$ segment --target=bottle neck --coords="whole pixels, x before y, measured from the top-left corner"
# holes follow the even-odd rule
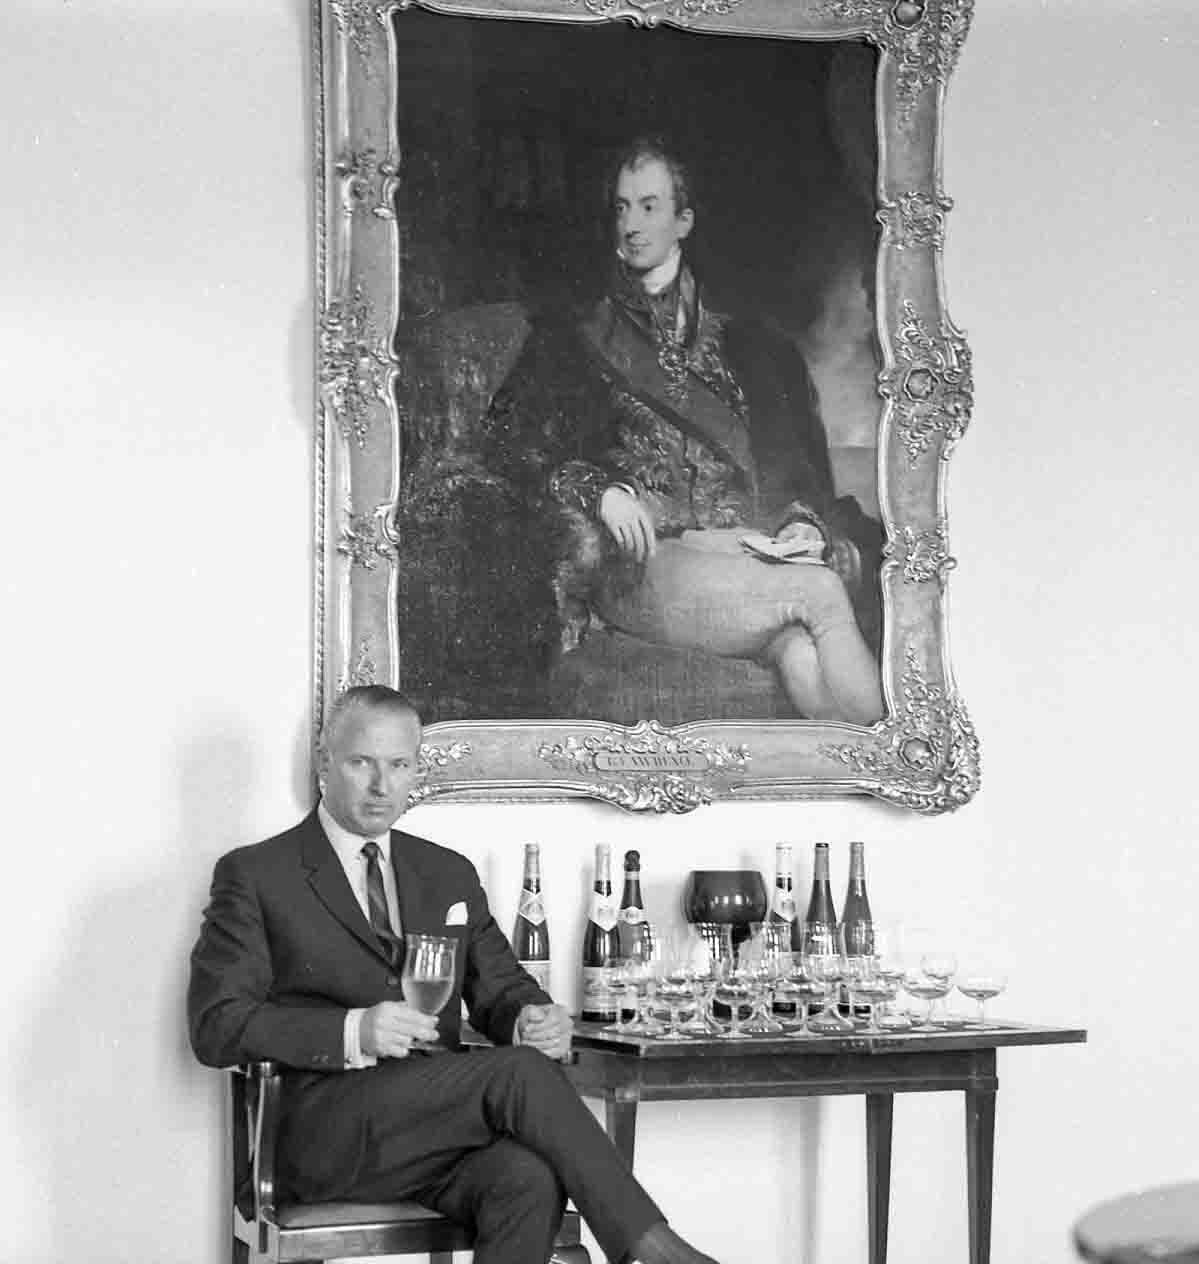
[[[531,847],[527,847],[525,852],[524,873],[522,883],[524,889],[533,892],[539,892],[541,888],[541,877],[539,851]]]
[[[607,847],[600,846],[596,850],[595,875],[594,890],[597,894],[610,895],[612,890],[610,853]]]
[[[827,884],[829,880],[829,854],[827,844],[816,844],[814,859],[813,884],[823,883]]]

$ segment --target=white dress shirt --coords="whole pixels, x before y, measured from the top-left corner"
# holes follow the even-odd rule
[[[370,917],[367,887],[367,858],[362,849],[368,841],[376,842],[380,852],[380,866],[389,916],[394,934],[402,936],[395,876],[390,857],[390,832],[371,838],[350,833],[334,820],[322,801],[317,808],[318,819],[336,853],[355,897],[368,921]],[[343,1032],[343,1056],[346,1069],[359,1069],[376,1065],[377,1059],[361,1051],[360,1030],[363,1007],[347,1010]]]

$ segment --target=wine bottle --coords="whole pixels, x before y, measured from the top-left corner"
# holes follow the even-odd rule
[[[776,844],[775,881],[769,918],[770,922],[784,926],[789,937],[789,946],[792,951],[800,950],[798,919],[793,889],[792,858],[792,847],[788,844]],[[782,1016],[795,1016],[795,1003],[776,999],[772,1006],[773,1012]]]
[[[611,879],[611,847],[607,844],[597,844],[595,851],[595,879],[588,920],[582,945],[582,993],[581,1018],[586,1021],[611,1023],[617,1019],[616,997],[608,985],[608,971],[620,952],[617,928],[618,919]]]
[[[816,843],[814,850],[813,875],[809,900],[802,929],[802,951],[807,952],[835,949],[835,941],[837,922],[829,878],[829,848],[827,843]],[[809,1005],[809,1015],[818,1013],[821,1006],[817,1003]],[[831,944],[824,937],[832,935]]]
[[[521,966],[531,974],[544,991],[549,991],[550,960],[550,942],[541,888],[540,857],[539,844],[525,844],[524,871],[520,901],[512,938],[512,948]]]
[[[866,887],[864,861],[864,843],[853,840],[850,844],[850,865],[847,891],[842,910],[843,939],[846,955],[850,957],[863,957],[872,955],[874,950],[873,922]],[[855,1018],[869,1017],[869,1006],[852,1006]],[[847,989],[842,988],[841,1007],[847,1013],[850,1008],[850,1000]]]
[[[812,885],[804,921],[804,929],[815,924],[835,929],[838,922],[832,896],[829,875],[829,848],[827,843],[815,843]],[[804,949],[809,946],[805,942]]]
[[[850,865],[847,891],[842,913],[842,923],[844,927],[846,953],[851,956],[870,956],[873,952],[873,923],[866,886],[864,862],[864,845],[861,841],[850,842]]]

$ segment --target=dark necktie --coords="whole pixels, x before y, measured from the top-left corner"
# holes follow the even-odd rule
[[[391,924],[379,858],[380,850],[375,841],[367,841],[361,849],[367,860],[367,888],[369,919],[373,929],[380,940],[393,967],[399,956],[399,942]]]

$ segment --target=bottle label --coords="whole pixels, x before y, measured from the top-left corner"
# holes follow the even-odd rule
[[[797,916],[797,908],[792,892],[776,887],[772,910],[777,919],[789,922],[794,922]]]
[[[636,906],[628,906],[620,909],[619,914],[619,921],[624,924],[629,925],[638,925],[643,924],[646,920],[646,914],[644,909]]]
[[[521,893],[518,914],[522,918],[534,925],[540,925],[545,922],[546,916],[542,897],[540,893],[523,888]]]
[[[585,966],[582,970],[582,991],[581,1012],[586,1015],[598,1015],[605,1019],[615,1019],[616,1002],[610,986],[610,971],[607,967]]]
[[[598,893],[593,893],[589,916],[590,920],[600,927],[605,932],[612,930],[618,923],[618,909],[614,897]]]
[[[532,976],[538,985],[544,991],[549,992],[550,962],[545,960],[539,960],[533,961],[523,960],[518,963]]]

